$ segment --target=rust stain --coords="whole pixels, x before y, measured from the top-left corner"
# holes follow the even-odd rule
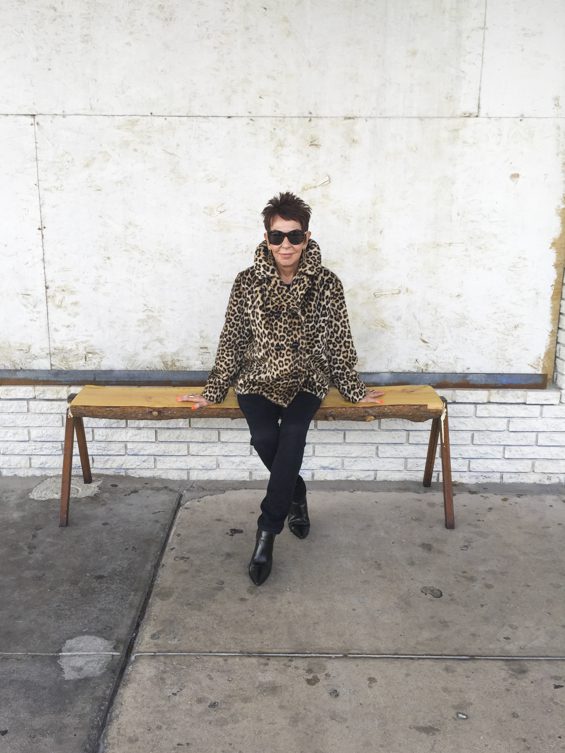
[[[551,244],[555,254],[554,267],[556,272],[551,299],[551,329],[548,338],[543,360],[543,373],[547,374],[549,380],[553,380],[553,375],[555,363],[557,340],[557,333],[560,311],[560,307],[563,289],[563,278],[565,266],[565,194],[559,212],[561,220],[561,231]]]

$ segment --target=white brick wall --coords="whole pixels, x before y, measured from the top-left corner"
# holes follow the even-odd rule
[[[465,483],[511,482],[565,483],[565,391],[564,387],[545,390],[439,390],[449,401],[450,431],[453,479]],[[186,480],[264,480],[268,475],[251,446],[245,420],[193,418],[182,421],[113,421],[85,419],[85,429],[94,474],[107,473]],[[346,480],[422,480],[430,422],[417,423],[393,419],[370,422],[316,422],[311,429],[303,463],[303,474],[306,479]],[[61,470],[64,433],[65,396],[79,387],[5,387],[0,387],[0,475],[28,475],[59,474]],[[439,481],[441,466],[438,452],[433,479]],[[79,458],[75,446],[74,471],[79,472]],[[560,336],[565,343],[565,334],[561,326]]]

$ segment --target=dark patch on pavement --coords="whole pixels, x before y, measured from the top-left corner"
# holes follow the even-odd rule
[[[434,598],[440,598],[443,596],[443,592],[440,589],[433,586],[425,586],[421,588],[421,592],[426,595],[432,596]]]

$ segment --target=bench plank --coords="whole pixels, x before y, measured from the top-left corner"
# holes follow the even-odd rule
[[[231,387],[224,402],[196,409],[188,402],[177,402],[176,397],[182,394],[201,394],[204,386],[178,387],[156,387],[152,386],[136,387],[86,385],[71,402],[70,409],[73,416],[82,417],[148,419],[183,419],[192,417],[237,418],[242,417],[234,391]],[[351,420],[370,421],[380,417],[387,418],[404,418],[414,421],[424,421],[441,415],[444,407],[442,400],[431,386],[402,385],[379,388],[384,392],[382,402],[366,403],[352,403],[345,400],[335,388],[331,388],[315,416],[315,420]]]

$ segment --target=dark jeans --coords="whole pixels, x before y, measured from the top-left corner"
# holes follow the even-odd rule
[[[299,474],[302,463],[307,434],[311,420],[322,402],[319,398],[307,392],[299,392],[290,404],[285,408],[274,403],[261,395],[251,394],[238,394],[237,399],[250,428],[252,444],[264,464],[271,472],[266,495],[261,504],[261,514],[258,519],[258,528],[273,533],[281,533],[292,501],[304,498],[306,491],[305,483]]]

